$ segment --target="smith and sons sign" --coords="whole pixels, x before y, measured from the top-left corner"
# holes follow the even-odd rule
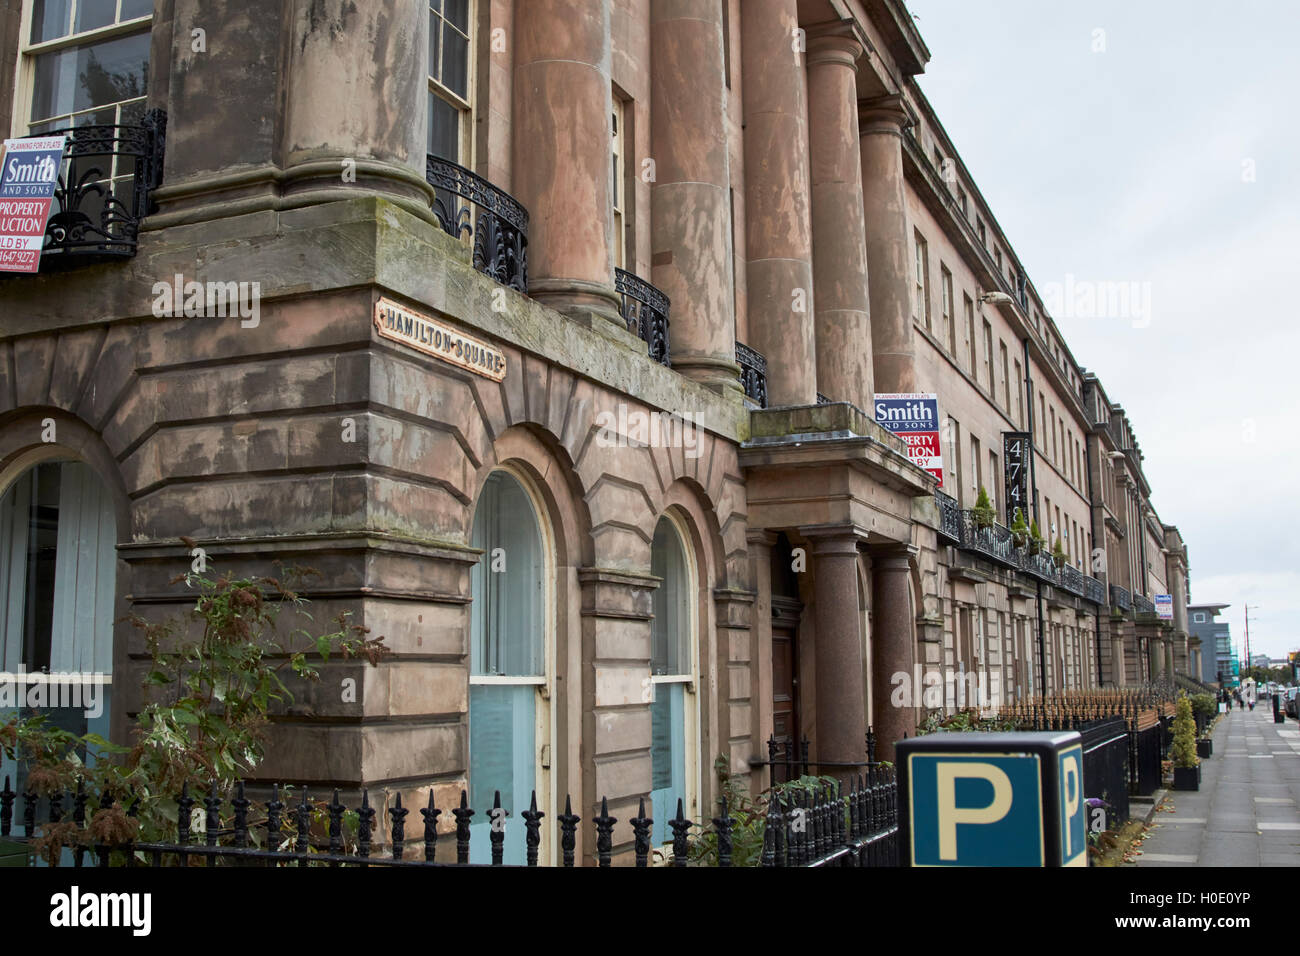
[[[4,140],[3,166],[0,170],[0,271],[37,273],[65,146],[66,135],[50,137]]]
[[[506,376],[506,357],[501,351],[475,338],[456,331],[426,316],[408,309],[386,298],[382,298],[376,303],[374,322],[379,335],[499,383]]]
[[[938,478],[939,486],[943,488],[943,475],[937,397],[935,393],[878,393],[874,395],[876,421],[884,428],[897,435],[907,444],[909,461]]]

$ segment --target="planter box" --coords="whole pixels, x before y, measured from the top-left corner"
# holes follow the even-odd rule
[[[1208,758],[1212,756],[1213,742],[1211,738],[1197,739],[1197,756],[1203,758]]]
[[[1174,767],[1174,774],[1173,789],[1179,791],[1198,791],[1201,773],[1200,766],[1194,768],[1186,768]]]

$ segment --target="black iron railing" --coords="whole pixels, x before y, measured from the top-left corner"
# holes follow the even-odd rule
[[[167,117],[164,109],[147,110],[140,125],[92,125],[52,130],[39,134],[39,138],[68,134],[44,239],[41,260],[42,270],[97,260],[136,255],[137,237],[141,220],[154,209],[151,194],[162,182]]]
[[[960,546],[962,542],[963,526],[962,511],[957,500],[944,492],[936,490],[935,497],[940,519],[939,534],[951,542]]]
[[[528,212],[518,201],[480,176],[451,161],[428,154],[426,158],[426,179],[435,189],[433,212],[444,231],[456,238],[468,237],[472,242],[472,260],[474,268],[502,284],[522,293],[527,293],[527,250]]]
[[[390,867],[470,865],[473,817],[492,823],[488,839],[492,866],[504,866],[506,830],[518,826],[501,807],[500,793],[483,813],[470,808],[463,789],[459,806],[446,811],[435,806],[431,793],[418,834],[407,835],[408,810],[398,794],[386,812],[388,827],[363,790],[359,807],[345,807],[336,789],[330,803],[322,807],[312,803],[304,787],[300,799],[282,802],[278,787],[260,809],[246,796],[242,781],[227,796],[214,783],[206,797],[197,800],[185,787],[177,799],[175,841],[104,843],[95,818],[104,810],[117,817],[116,827],[137,816],[139,800],[120,804],[109,794],[94,802],[82,789],[42,797],[31,791],[22,794],[21,833],[13,832],[17,795],[7,777],[0,793],[0,839],[21,843],[53,865],[158,867],[193,865],[201,859],[204,866],[383,866]],[[760,866],[897,866],[897,785],[892,768],[873,763],[847,781],[784,790],[767,804]],[[731,867],[736,824],[723,797],[719,802],[707,854],[717,866]],[[618,819],[611,816],[604,797],[592,818],[596,865],[610,867],[614,857],[613,832]],[[691,831],[700,825],[684,816],[681,800],[671,821],[671,865],[686,866],[692,855]],[[642,801],[631,823],[635,866],[647,867],[656,848],[650,845],[654,822]],[[538,867],[544,812],[538,810],[534,793],[530,808],[519,813],[525,834],[526,867]],[[568,797],[558,817],[562,867],[573,867],[580,818]],[[344,817],[355,813],[356,835],[344,843]],[[455,833],[439,832],[439,818],[454,820]],[[201,803],[202,832],[192,831],[193,814]]]
[[[1085,600],[1097,605],[1105,605],[1107,602],[1106,589],[1102,582],[1097,579],[1090,576],[1084,576],[1083,584],[1084,588],[1083,596]]]
[[[1112,718],[1089,723],[1079,728],[1082,739],[1083,755],[1083,784],[1086,798],[1104,801],[1106,829],[1119,829],[1130,817],[1128,775],[1129,766],[1128,723],[1122,718]]]
[[[1129,591],[1122,586],[1111,584],[1109,587],[1111,604],[1122,611],[1127,611],[1132,609],[1132,601]]]
[[[1143,595],[1135,593],[1131,596],[1132,606],[1135,613],[1142,614],[1155,614],[1155,607],[1154,602]]]
[[[1030,576],[1049,584],[1055,584],[1058,580],[1058,571],[1052,556],[1041,549],[1032,553],[1027,546],[1020,553],[1020,570]]]
[[[760,408],[767,408],[767,364],[763,355],[743,343],[736,342],[736,359],[741,368],[741,385],[746,397]]]
[[[630,272],[615,268],[615,288],[622,298],[621,313],[629,331],[641,338],[647,345],[649,358],[666,366],[671,366],[669,346],[669,321],[670,299],[656,287]]]
[[[989,526],[982,525],[971,510],[962,511],[962,548],[976,552],[1010,567],[1016,567],[1019,563],[1011,532],[1006,528],[996,522]]]
[[[1084,576],[1080,570],[1072,565],[1067,564],[1060,568],[1060,584],[1064,590],[1079,597],[1083,597],[1085,593]]]

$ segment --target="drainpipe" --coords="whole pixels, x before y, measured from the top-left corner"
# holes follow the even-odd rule
[[[1090,443],[1085,441],[1085,465],[1087,480],[1089,500],[1089,521],[1091,537],[1095,551],[1098,546],[1098,539],[1096,521],[1096,512],[1094,504],[1096,495],[1091,468],[1091,460]],[[1100,629],[1100,620],[1101,616],[1100,610],[1095,614],[1094,631],[1094,640],[1096,652],[1097,684],[1099,689],[1103,683],[1103,676]],[[1109,574],[1106,583],[1106,607],[1109,608]],[[1089,555],[1089,565],[1092,569],[1091,555]]]
[[[1022,342],[1026,394],[1028,409],[1028,425],[1031,438],[1030,477],[1031,507],[1034,521],[1039,522],[1039,501],[1036,480],[1036,451],[1034,447],[1034,439],[1036,432],[1034,425],[1034,410],[1032,380],[1030,369],[1029,342],[1027,336]],[[1040,681],[1040,697],[1046,699],[1046,674],[1042,582],[1036,576],[1036,601],[1038,632],[1038,646]]]

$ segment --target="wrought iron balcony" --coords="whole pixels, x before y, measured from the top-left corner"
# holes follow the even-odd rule
[[[1032,554],[1027,547],[1020,550],[1020,570],[1033,577],[1046,583],[1055,584],[1059,582],[1059,573],[1054,561],[1050,554],[1042,550]]]
[[[967,550],[974,551],[1002,564],[1016,568],[1020,563],[1010,530],[996,522],[990,527],[981,527],[977,524],[973,511],[962,511],[962,547]]]
[[[767,371],[766,360],[760,353],[743,343],[736,342],[736,359],[741,368],[741,383],[745,396],[760,408],[767,408]]]
[[[1132,607],[1135,613],[1144,614],[1155,614],[1155,607],[1154,602],[1143,595],[1135,593],[1132,596]]]
[[[1084,587],[1084,599],[1096,605],[1105,605],[1107,602],[1106,589],[1102,582],[1097,579],[1090,576],[1085,576],[1083,581]]]
[[[1085,594],[1084,575],[1080,570],[1072,565],[1066,564],[1060,570],[1060,583],[1064,590],[1082,598]]]
[[[641,338],[647,345],[650,358],[666,366],[671,366],[668,337],[670,300],[659,289],[632,273],[615,268],[615,289],[622,297],[621,313],[629,331]]]
[[[164,109],[147,110],[140,125],[90,125],[46,131],[40,137],[68,134],[44,239],[40,265],[42,271],[113,258],[135,256],[140,222],[152,209],[151,192],[161,184],[167,119]]]
[[[1129,591],[1121,586],[1113,584],[1109,586],[1111,604],[1122,611],[1127,611],[1132,609],[1132,601]]]
[[[943,492],[936,489],[935,498],[940,518],[939,534],[958,546],[962,544],[963,523],[962,516],[962,511],[957,500]]]
[[[528,212],[518,201],[483,178],[455,163],[432,155],[426,155],[426,179],[435,189],[433,212],[444,231],[457,239],[468,238],[472,243],[472,260],[474,268],[502,284],[522,293],[527,293],[527,248]]]

